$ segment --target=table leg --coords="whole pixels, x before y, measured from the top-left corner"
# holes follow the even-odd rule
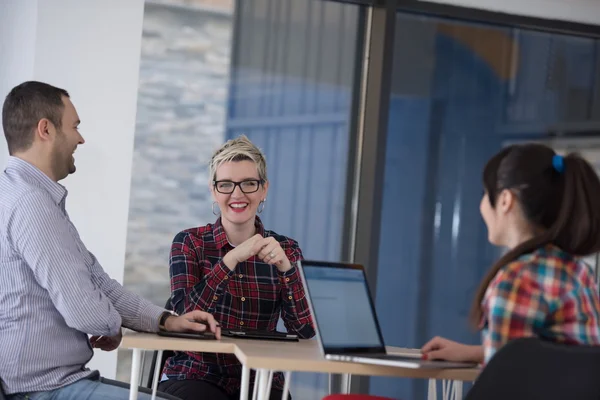
[[[348,394],[350,393],[351,375],[349,374],[344,374],[340,377],[342,377],[341,384],[341,394]]]
[[[461,381],[453,381],[454,393],[454,399],[457,400],[462,400],[463,396],[463,382]]]
[[[260,385],[260,376],[262,372],[262,370],[256,370],[255,377],[253,392],[252,400],[257,400],[258,398],[258,388]]]
[[[142,349],[133,349],[132,358],[132,364],[130,384],[130,393],[129,400],[137,400],[138,392],[138,386],[140,378],[141,360]]]
[[[162,371],[163,365],[161,364],[163,352],[163,350],[157,350],[157,355],[152,383],[152,400],[156,399],[157,388],[159,383],[160,378],[160,374]]]
[[[272,370],[270,370],[268,375],[268,379],[266,391],[263,399],[261,400],[269,400],[271,390],[272,386],[273,377],[274,371]]]
[[[288,400],[288,396],[289,392],[291,377],[291,371],[287,371],[284,375],[284,385],[283,389],[282,400]]]
[[[429,379],[428,392],[428,400],[437,400],[437,391],[436,380],[434,379]]]
[[[450,400],[453,398],[454,394],[454,387],[451,381],[446,380],[442,380],[442,396],[443,400]]]
[[[260,376],[259,386],[258,393],[258,400],[261,400],[268,399],[267,386],[268,386],[269,370],[263,369],[261,369]]]
[[[249,385],[250,377],[250,369],[246,366],[244,365],[242,369],[241,384],[240,400],[248,400]]]
[[[143,380],[145,365],[146,354],[147,352],[146,351],[142,351],[141,358],[141,362],[140,373],[139,377],[138,386],[142,386],[143,384],[142,380]]]

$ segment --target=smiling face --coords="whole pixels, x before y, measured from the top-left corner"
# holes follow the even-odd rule
[[[54,139],[51,145],[51,164],[54,175],[58,180],[62,179],[76,171],[74,155],[77,146],[85,142],[81,134],[79,133],[78,126],[80,122],[79,117],[70,99],[63,96],[64,111],[61,123],[61,127],[55,129]]]
[[[213,197],[218,204],[223,222],[239,225],[249,223],[253,223],[259,206],[262,201],[266,199],[268,188],[268,182],[261,182],[256,164],[250,160],[242,160],[240,161],[230,161],[222,163],[216,170],[215,179],[211,187]]]

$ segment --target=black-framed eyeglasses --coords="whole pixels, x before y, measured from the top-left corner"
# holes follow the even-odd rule
[[[214,186],[217,192],[224,194],[230,194],[234,192],[236,186],[239,186],[242,192],[247,194],[257,192],[259,188],[265,181],[258,179],[249,179],[240,182],[236,182],[228,180],[224,180],[214,181]]]

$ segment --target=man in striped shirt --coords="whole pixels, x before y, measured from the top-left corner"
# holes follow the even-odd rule
[[[219,335],[214,318],[208,313],[196,311],[178,317],[130,292],[108,276],[92,253],[86,249],[65,209],[67,190],[57,182],[76,171],[73,153],[85,141],[78,131],[79,117],[66,91],[44,83],[31,81],[14,87],[6,98],[2,109],[2,123],[10,154],[6,169],[0,176],[0,361],[0,378],[3,390],[14,399],[66,399],[128,399],[128,390],[108,383],[97,372],[84,368],[93,355],[93,347],[109,351],[117,348],[121,339],[121,326],[141,331],[155,332],[161,329],[173,331],[204,331],[207,326]]]

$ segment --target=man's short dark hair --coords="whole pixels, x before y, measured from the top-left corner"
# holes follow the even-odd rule
[[[6,97],[2,111],[2,120],[3,128],[10,154],[27,150],[33,143],[35,130],[39,121],[45,117],[59,129],[61,128],[62,116],[64,111],[63,96],[70,97],[67,91],[42,82],[28,81],[13,88]]]

